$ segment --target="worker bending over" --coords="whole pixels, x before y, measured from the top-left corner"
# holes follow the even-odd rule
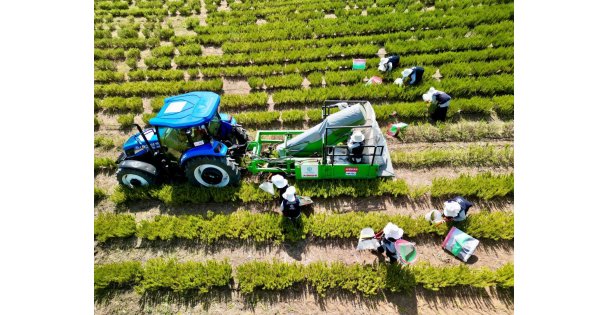
[[[350,163],[355,164],[360,164],[363,162],[363,158],[364,144],[365,137],[361,131],[355,130],[351,136],[349,140],[347,145],[348,151],[348,159]]]
[[[384,72],[389,72],[398,67],[399,65],[399,56],[395,55],[392,55],[386,58],[381,58],[379,63],[378,70]]]
[[[459,222],[465,220],[468,212],[469,208],[473,206],[473,204],[460,196],[455,197],[450,199],[445,202],[444,201],[443,220],[450,223],[450,221]]]
[[[402,78],[399,78],[394,81],[394,83],[400,86],[404,84],[409,85],[417,85],[422,82],[423,75],[424,71],[424,68],[416,66],[416,67],[409,68],[402,71],[401,76],[402,74]]]
[[[271,181],[275,186],[278,190],[279,194],[279,203],[281,204],[283,201],[283,195],[286,191],[288,187],[288,182],[282,175],[276,174],[271,177]]]
[[[393,223],[389,222],[380,233],[376,233],[376,238],[380,240],[380,247],[377,248],[377,251],[381,254],[385,252],[391,263],[397,262],[397,251],[395,245],[396,241],[402,238],[403,234],[403,230]]]
[[[296,189],[292,186],[287,186],[285,193],[282,194],[283,200],[281,204],[280,209],[285,217],[289,218],[295,225],[299,224],[301,215],[301,207],[299,198],[296,195]]]
[[[433,121],[445,121],[451,98],[448,94],[442,91],[438,91],[432,86],[427,93],[422,96],[424,101],[430,104],[429,109],[430,116]]]

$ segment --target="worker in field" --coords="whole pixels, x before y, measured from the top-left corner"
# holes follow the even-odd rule
[[[289,219],[296,225],[300,225],[301,212],[301,208],[300,201],[296,193],[296,189],[292,186],[288,186],[283,194],[282,193],[283,200],[281,203],[280,209],[283,215]]]
[[[417,85],[422,82],[422,80],[424,72],[424,68],[416,66],[414,67],[403,70],[401,74],[403,76],[402,77],[395,80],[394,83],[400,86],[405,85]]]
[[[472,203],[460,196],[455,197],[450,199],[444,202],[444,207],[442,215],[445,222],[451,222],[449,221],[459,222],[465,220],[469,209],[474,205]]]
[[[377,252],[381,254],[385,252],[391,263],[395,263],[397,260],[397,251],[395,245],[396,241],[402,238],[403,234],[403,230],[393,223],[389,222],[384,228],[383,230],[375,234],[375,238],[378,239],[380,243],[380,247],[377,248]]]
[[[279,194],[279,203],[282,203],[284,199],[283,195],[286,191],[288,187],[288,182],[282,175],[276,174],[271,177],[271,181],[275,186],[278,190]]]
[[[386,58],[381,58],[379,63],[378,70],[382,72],[389,72],[395,69],[399,66],[399,56],[395,55],[392,55]]]
[[[351,136],[347,144],[348,152],[348,159],[350,163],[355,164],[361,164],[363,161],[363,156],[365,136],[363,134],[360,130],[355,130]]]
[[[441,121],[445,122],[449,105],[451,98],[448,94],[442,91],[437,90],[432,86],[422,97],[425,102],[429,103],[429,113],[431,118],[433,122],[437,121]]]

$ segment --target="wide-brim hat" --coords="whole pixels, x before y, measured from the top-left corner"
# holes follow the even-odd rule
[[[429,102],[432,100],[432,95],[438,91],[433,87],[431,87],[428,91],[428,92],[422,95],[424,101]]]
[[[357,130],[355,131],[354,131],[350,138],[352,142],[361,142],[365,140],[365,137],[361,131]]]
[[[288,181],[282,176],[277,174],[278,175],[273,175],[271,178],[271,182],[278,188],[282,188],[288,185]]]
[[[403,70],[401,74],[402,74],[403,77],[406,77],[410,75],[413,71],[412,69],[406,69],[404,70]]]
[[[295,191],[296,193],[295,187],[291,186],[289,186],[286,190],[286,192],[282,195],[284,199],[288,200],[288,201],[292,202],[296,200],[295,195]]]
[[[403,235],[403,229],[400,228],[394,224],[390,222],[384,227],[383,231],[387,239],[389,238],[400,239]]]
[[[446,201],[448,202],[444,202],[444,210],[443,212],[445,216],[450,217],[456,217],[461,210],[461,208],[460,204],[454,201]]]

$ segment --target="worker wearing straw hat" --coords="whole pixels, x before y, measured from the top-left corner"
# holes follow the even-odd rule
[[[284,216],[291,220],[294,224],[298,224],[301,216],[301,207],[299,198],[296,195],[296,188],[290,185],[282,195],[283,199],[280,208]]]
[[[393,223],[389,222],[380,233],[376,233],[376,238],[380,239],[380,247],[377,248],[377,251],[381,254],[385,252],[391,263],[397,262],[397,251],[395,245],[396,241],[402,238],[403,234],[403,230]]]
[[[443,216],[443,220],[447,222],[451,221],[458,222],[465,220],[468,210],[474,204],[460,196],[458,196],[448,200],[448,201],[444,202]]]
[[[349,140],[347,145],[349,154],[348,159],[352,164],[359,164],[363,162],[363,157],[364,143],[365,137],[360,130],[355,130],[351,136]]]
[[[422,97],[424,101],[430,104],[429,109],[430,116],[433,121],[445,121],[451,98],[448,94],[442,91],[437,90],[432,86]]]
[[[395,80],[394,83],[400,86],[404,84],[409,85],[416,85],[420,83],[421,83],[424,71],[423,67],[416,66],[411,68],[406,69],[401,72],[402,77]]]
[[[389,72],[399,66],[399,60],[400,60],[399,56],[395,55],[392,55],[386,58],[381,58],[380,62],[379,63],[378,70],[382,72]]]
[[[279,194],[279,202],[280,204],[284,200],[282,195],[285,193],[288,187],[288,182],[282,175],[276,174],[271,177],[271,181],[275,186],[278,190]]]

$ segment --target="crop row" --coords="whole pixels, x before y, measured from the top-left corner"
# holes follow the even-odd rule
[[[178,67],[186,67],[232,65],[268,64],[272,64],[288,62],[292,63],[302,61],[316,61],[335,58],[376,56],[379,47],[375,45],[356,45],[354,46],[338,46],[314,48],[304,49],[296,51],[270,51],[247,54],[225,54],[221,56],[176,56],[174,60]]]
[[[432,197],[440,198],[456,195],[478,198],[487,200],[493,198],[513,195],[513,174],[501,174],[481,173],[474,176],[463,174],[456,178],[438,178],[434,179],[431,186],[411,187],[403,179],[387,180],[342,180],[307,182],[303,180],[295,184],[298,194],[315,198],[321,198],[352,197],[357,198],[375,196],[384,196],[418,198],[429,192]],[[264,203],[273,200],[272,196],[258,188],[257,184],[249,182],[243,182],[237,187],[209,188],[204,189],[187,184],[179,185],[165,185],[142,189],[131,189],[118,186],[110,197],[113,202],[119,204],[131,201],[146,200],[158,200],[166,204],[203,203],[212,202],[221,203],[225,202]]]
[[[321,121],[321,109],[312,109],[304,110],[295,109],[286,111],[247,111],[233,114],[239,123],[249,127],[257,126],[257,127],[275,124],[280,118],[283,123],[302,123],[306,121],[313,123],[317,123]],[[513,95],[506,95],[504,96],[496,96],[492,98],[486,97],[461,98],[453,100],[448,111],[448,117],[452,117],[458,114],[489,114],[494,112],[502,116],[512,116],[514,109]],[[421,101],[408,103],[403,102],[391,103],[383,105],[373,105],[377,121],[390,121],[394,119],[408,120],[415,119],[423,119],[428,117],[428,108],[426,103]],[[255,106],[266,106],[261,97],[258,104],[248,101],[240,103],[238,107]],[[224,105],[224,98],[233,95],[227,95],[222,97],[222,108],[229,107]]]
[[[363,36],[351,36],[317,39],[293,40],[287,40],[267,42],[227,42],[222,45],[222,50],[226,53],[244,53],[257,52],[271,50],[295,50],[312,47],[325,47],[339,45],[346,45],[369,44],[383,45],[388,42],[392,42],[400,40],[413,40],[432,39],[437,37],[448,38],[463,38],[467,33],[471,34],[487,36],[499,34],[505,32],[513,32],[514,26],[513,21],[504,21],[496,24],[484,24],[478,25],[471,29],[467,27],[460,26],[449,28],[445,28],[434,30],[419,29],[414,31],[405,31],[392,33],[378,34]],[[171,38],[172,41],[180,41],[186,39],[179,36]],[[194,40],[194,38],[190,37],[186,40]]]
[[[234,77],[267,76],[279,74],[302,73],[308,73],[314,71],[330,71],[351,69],[352,64],[352,60],[327,60],[323,62],[308,62],[282,65],[282,64],[227,67],[201,68],[200,71],[204,77],[217,77],[221,76]],[[499,48],[492,48],[476,51],[447,52],[435,54],[425,54],[401,57],[401,63],[403,67],[417,65],[434,65],[438,66],[446,63],[459,62],[486,61],[506,59],[513,59],[513,47],[501,47]],[[367,62],[368,67],[375,68],[379,61],[379,58],[369,58]]]
[[[418,168],[444,166],[513,166],[514,158],[514,153],[513,146],[509,145],[499,148],[492,146],[487,146],[474,145],[464,148],[455,148],[433,149],[409,152],[405,151],[391,151],[391,159],[394,166],[401,166],[415,169]]]
[[[300,263],[268,262],[253,261],[236,266],[236,277],[232,277],[232,266],[226,261],[208,260],[204,262],[179,262],[175,259],[154,258],[144,262],[128,261],[106,264],[96,264],[94,270],[94,286],[96,293],[117,289],[134,288],[139,294],[168,290],[177,293],[195,293],[204,294],[215,288],[228,288],[232,280],[238,284],[238,288],[242,293],[249,294],[259,291],[271,291],[292,290],[298,285],[308,285],[323,297],[328,290],[342,290],[352,293],[361,293],[368,296],[389,292],[411,293],[417,285],[422,285],[425,289],[436,290],[443,288],[459,286],[512,288],[514,284],[514,265],[510,263],[495,270],[484,268],[471,268],[464,265],[446,267],[432,266],[426,262],[406,268],[393,264],[345,264],[341,262],[330,263],[319,261],[304,265]]]
[[[291,104],[301,104],[320,103],[327,99],[340,99],[344,100],[355,99],[378,100],[388,100],[411,101],[420,100],[422,94],[426,92],[431,85],[438,89],[446,92],[454,98],[464,97],[502,95],[507,94],[513,94],[514,90],[514,80],[512,74],[505,74],[474,78],[450,78],[437,82],[423,82],[421,86],[403,88],[393,84],[389,84],[366,86],[362,85],[354,86],[336,86],[321,88],[313,88],[306,90],[285,90],[279,91],[273,94],[273,100],[276,105]]]
[[[455,11],[446,12],[442,11],[414,12],[399,14],[390,14],[378,15],[371,18],[363,16],[353,16],[341,19],[333,19],[313,20],[305,22],[297,21],[270,23],[258,26],[227,26],[198,27],[194,30],[201,35],[203,43],[221,44],[230,41],[246,42],[291,39],[311,39],[315,37],[319,38],[397,32],[409,29],[420,29],[425,28],[436,29],[463,26],[473,27],[482,24],[492,24],[513,19],[513,4],[488,7],[476,7]]]
[[[94,48],[131,48],[144,49],[156,47],[160,45],[160,38],[148,38],[150,39],[136,38],[127,39],[119,38],[103,38],[101,39],[95,39],[94,44]]]
[[[147,82],[128,82],[122,83],[100,84],[94,85],[94,94],[96,97],[109,96],[124,96],[122,97],[139,96],[172,95],[200,90],[207,91],[221,92],[223,84],[222,79],[213,79],[215,80],[201,81],[191,81]]]
[[[260,243],[272,241],[276,243],[287,242],[295,242],[310,237],[325,239],[357,239],[362,228],[371,227],[376,231],[380,229],[388,222],[392,222],[403,228],[406,238],[415,237],[422,234],[446,235],[450,227],[454,225],[476,238],[499,240],[512,240],[514,236],[514,218],[512,212],[483,212],[469,215],[465,221],[452,224],[432,225],[422,217],[415,218],[403,215],[387,215],[382,213],[357,211],[340,214],[315,214],[302,216],[302,226],[297,228],[287,219],[278,213],[252,213],[248,211],[239,211],[229,214],[217,214],[210,212],[205,215],[191,215],[175,216],[159,215],[150,220],[142,220],[136,224],[134,216],[127,214],[102,213],[95,218],[94,231],[96,240],[101,243],[114,239],[136,237],[152,241],[158,240],[167,241],[178,239],[199,241],[209,244],[224,240],[249,240]]]

